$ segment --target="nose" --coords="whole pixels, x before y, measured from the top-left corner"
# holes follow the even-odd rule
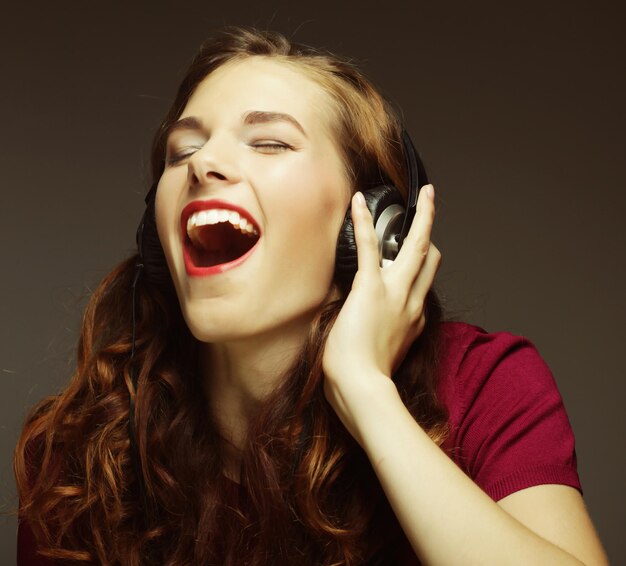
[[[229,148],[224,142],[220,143],[211,139],[205,143],[205,145],[193,154],[188,161],[188,177],[189,183],[192,188],[199,188],[211,185],[228,185],[237,183],[240,179],[234,148]]]

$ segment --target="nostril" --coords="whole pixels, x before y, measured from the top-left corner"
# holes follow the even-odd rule
[[[228,178],[218,171],[208,170],[204,176],[204,180],[211,179],[224,181]],[[198,175],[195,171],[191,171],[190,181],[192,185],[198,185],[202,183],[202,175]]]
[[[208,177],[214,177],[220,180],[226,180],[226,176],[216,171],[208,171],[207,174]]]

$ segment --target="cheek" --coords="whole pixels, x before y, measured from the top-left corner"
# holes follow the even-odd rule
[[[162,190],[157,190],[157,193],[155,203],[155,217],[159,239],[163,247],[166,248],[166,228],[170,223],[167,213],[169,209],[167,201]]]
[[[294,193],[282,199],[280,215],[288,229],[292,231],[295,237],[304,239],[325,240],[331,237],[336,241],[346,210],[346,205],[342,199],[338,199],[336,195],[332,195],[329,191],[319,191],[319,184],[315,190]]]
[[[336,237],[348,207],[351,195],[350,186],[343,172],[343,167],[336,156],[329,152],[320,152],[290,172],[286,183],[290,188],[282,197],[285,203],[285,207],[293,211],[294,215],[304,216],[305,224],[314,224],[317,230],[322,232],[328,229],[335,232]]]
[[[288,257],[283,264],[288,269],[292,269],[296,277],[304,277],[317,282],[315,288],[322,284],[326,286],[330,284],[334,271],[336,249],[338,236],[342,226],[349,200],[349,190],[343,180],[334,177],[325,179],[319,176],[319,169],[315,182],[307,186],[300,185],[301,190],[295,191],[283,199],[279,216],[283,218],[285,231],[282,235]]]

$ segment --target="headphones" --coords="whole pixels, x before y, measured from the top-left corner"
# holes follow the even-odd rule
[[[408,232],[415,214],[419,188],[429,182],[421,160],[407,132],[403,129],[402,138],[409,188],[408,198],[406,204],[400,191],[390,183],[383,182],[361,190],[374,221],[379,243],[379,255],[382,266],[394,260]],[[155,201],[157,185],[156,182],[145,197],[146,208],[137,230],[136,236],[139,258],[137,265],[137,272],[144,271],[145,276],[150,283],[164,289],[173,290],[173,285],[162,247],[157,234],[155,214]],[[350,208],[348,208],[337,241],[334,281],[346,292],[350,289],[357,270],[357,250]]]

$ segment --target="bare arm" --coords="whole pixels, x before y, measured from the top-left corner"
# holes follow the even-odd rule
[[[375,235],[367,209],[353,199],[353,216],[358,248],[359,270],[352,290],[331,332],[324,355],[325,387],[326,396],[346,427],[365,450],[406,535],[420,559],[427,564],[605,564],[606,558],[580,496],[574,489],[556,485],[539,486],[523,490],[495,503],[441,451],[414,420],[402,402],[389,376],[424,326],[423,301],[439,265],[440,255],[429,239],[434,215],[434,203],[424,190],[420,195],[416,217],[405,244],[393,265],[379,268]]]
[[[404,406],[391,381],[384,384],[381,379],[380,387],[362,392],[361,409],[357,408],[351,415],[357,425],[357,433],[396,515],[416,553],[425,564],[570,564],[603,565],[608,563],[578,491],[570,487],[555,485],[539,486],[520,491],[505,498],[498,505],[464,474],[415,422]]]

